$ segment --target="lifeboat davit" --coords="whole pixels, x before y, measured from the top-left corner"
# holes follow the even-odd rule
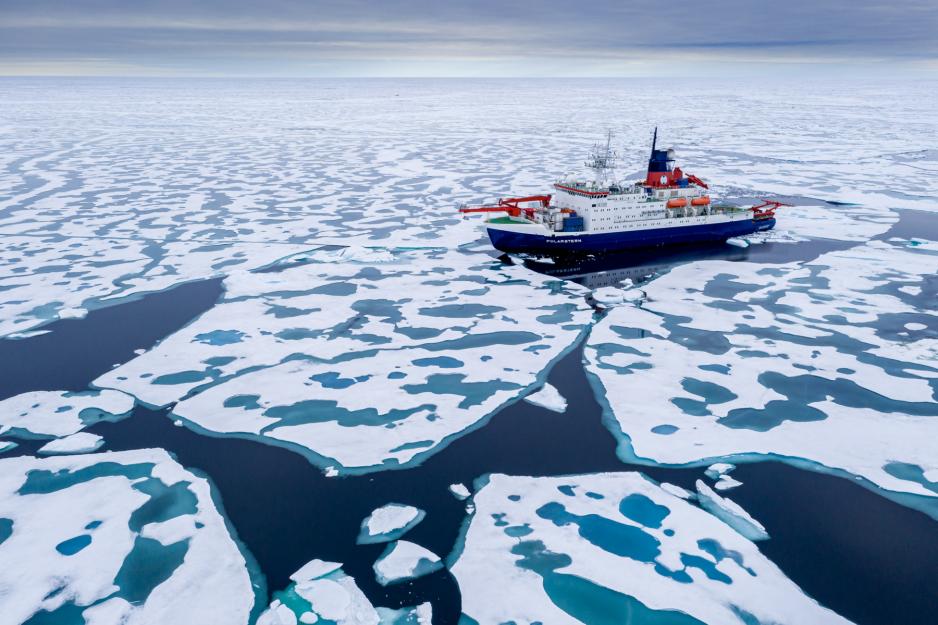
[[[688,201],[684,198],[676,198],[668,200],[666,205],[669,209],[686,207]]]
[[[691,202],[693,206],[704,206],[710,204],[710,200],[709,196],[701,196],[703,197],[693,198]]]

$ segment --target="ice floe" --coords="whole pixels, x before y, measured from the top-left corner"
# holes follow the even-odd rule
[[[702,480],[697,480],[696,485],[698,500],[702,507],[716,516],[747,538],[754,541],[769,539],[769,535],[763,526],[736,503],[729,499],[720,496],[710,488]]]
[[[256,599],[247,563],[216,508],[208,481],[183,469],[163,450],[154,449],[39,459],[25,456],[0,460],[0,521],[12,529],[0,542],[0,561],[18,564],[0,568],[0,613],[5,623],[18,624],[37,618],[104,624],[159,625],[166,623],[218,623],[247,624]]]
[[[132,396],[113,390],[93,390],[78,392],[48,391],[36,391],[25,393],[0,401],[0,434],[33,437],[62,437],[74,434],[98,421],[115,419],[126,415],[133,409],[134,401]]]
[[[80,432],[50,441],[38,449],[38,453],[42,455],[75,454],[93,452],[100,448],[105,442],[101,436],[86,432]]]
[[[388,546],[373,566],[378,582],[385,586],[431,573],[443,567],[443,563],[437,555],[422,546],[403,540],[398,540]]]
[[[542,380],[545,369],[571,347],[591,321],[592,311],[585,301],[585,289],[486,257],[442,250],[398,252],[393,263],[320,261],[314,252],[307,264],[276,267],[269,272],[232,274],[225,282],[226,296],[218,305],[150,351],[101,376],[94,384],[126,391],[145,403],[162,406],[177,402],[172,413],[200,432],[254,437],[301,451],[322,467],[334,466],[340,473],[398,467],[433,452]]]
[[[938,256],[919,249],[876,241],[846,250],[827,253],[812,262],[765,265],[742,262],[704,261],[678,267],[645,286],[649,297],[642,307],[615,308],[593,329],[585,353],[601,400],[607,403],[614,419],[606,422],[620,439],[619,453],[624,459],[676,464],[693,463],[748,454],[766,456],[857,475],[886,490],[934,498],[938,491],[916,475],[938,467],[934,442],[938,437],[936,345],[925,339],[914,340],[905,332],[904,323],[936,323],[936,314],[922,298],[900,291],[902,285],[918,285],[938,271]],[[905,500],[909,504],[928,506],[931,499]]]
[[[748,540],[711,514],[663,490],[643,475],[630,472],[545,478],[492,475],[475,496],[478,509],[465,530],[450,567],[459,584],[463,613],[477,623],[539,622],[557,625],[592,622],[597,609],[604,614],[628,614],[637,622],[746,624],[755,622],[785,624],[848,622],[810,599]]]
[[[395,540],[402,536],[424,519],[426,513],[416,507],[397,503],[389,503],[373,511],[367,518],[362,521],[361,529],[357,540],[361,544],[384,542]]]
[[[524,397],[525,401],[538,406],[560,413],[565,413],[567,406],[567,401],[555,387],[549,383],[545,383],[541,389]]]
[[[275,592],[268,608],[259,616],[256,625],[289,625],[319,623],[333,623],[337,625],[430,625],[432,617],[432,608],[429,602],[410,608],[393,609],[373,606],[359,588],[353,579],[342,570],[340,563],[313,560],[289,577],[293,583],[283,591]]]
[[[464,500],[470,497],[471,493],[465,485],[461,483],[456,483],[449,486],[450,491],[456,498],[460,500]]]

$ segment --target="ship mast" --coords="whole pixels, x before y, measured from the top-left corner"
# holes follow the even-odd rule
[[[607,140],[605,145],[599,144],[595,144],[585,164],[589,168],[594,170],[595,174],[595,185],[598,187],[605,187],[608,183],[610,172],[614,169],[616,161],[617,155],[611,148],[613,136],[612,130],[607,131]]]

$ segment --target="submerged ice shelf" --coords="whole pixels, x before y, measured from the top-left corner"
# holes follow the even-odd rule
[[[200,432],[254,437],[302,451],[317,464],[344,472],[389,468],[413,462],[473,426],[539,381],[550,364],[572,346],[591,322],[592,311],[584,300],[584,289],[479,255],[442,250],[399,252],[392,263],[337,259],[327,252],[309,254],[306,264],[288,264],[276,271],[234,274],[225,280],[226,296],[218,305],[150,351],[103,375],[94,384],[131,393],[144,403],[163,406],[177,401],[172,414]]]
[[[938,255],[911,247],[876,241],[847,250],[829,253],[808,264],[763,265],[739,262],[705,261],[682,266],[647,285],[648,301],[641,307],[615,308],[593,329],[586,352],[589,370],[598,380],[597,390],[615,418],[610,428],[620,439],[620,454],[625,460],[644,459],[667,464],[697,463],[708,459],[760,454],[791,460],[801,459],[865,478],[884,489],[928,498],[938,497],[938,486],[923,476],[938,467],[933,441],[938,439],[938,368],[934,367],[938,346],[933,330],[908,329],[910,319],[934,329],[938,319],[922,298],[905,292],[902,288],[920,285],[938,270]]]
[[[17,457],[0,460],[0,528],[0,561],[17,564],[0,568],[0,611],[4,622],[13,625],[27,622],[37,613],[65,622],[124,623],[131,625],[161,625],[165,623],[226,623],[247,625],[259,588],[252,584],[247,562],[229,533],[225,520],[216,509],[208,481],[183,469],[164,450],[146,450],[46,458]]]
[[[450,568],[459,582],[465,615],[470,623],[539,622],[558,625],[632,618],[637,622],[666,622],[684,625],[769,623],[786,624],[847,624],[845,620],[808,597],[750,542],[717,518],[666,491],[639,473],[628,472],[547,478],[492,475],[474,497],[477,509],[468,523]]]

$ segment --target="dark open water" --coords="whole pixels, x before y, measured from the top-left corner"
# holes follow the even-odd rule
[[[601,410],[585,377],[581,345],[556,364],[548,378],[568,400],[571,408],[563,416],[519,401],[506,407],[481,428],[463,436],[418,467],[363,476],[328,478],[299,455],[285,449],[247,440],[206,437],[173,425],[164,412],[138,408],[124,422],[99,424],[89,429],[104,436],[109,450],[162,447],[172,452],[184,466],[202,471],[213,480],[230,521],[265,576],[269,591],[285,588],[290,574],[313,557],[338,561],[376,605],[399,606],[432,600],[436,624],[456,624],[460,610],[457,584],[445,570],[389,588],[377,585],[371,567],[384,545],[355,545],[359,524],[372,509],[394,500],[426,509],[427,517],[406,536],[444,557],[452,550],[465,515],[464,505],[448,492],[449,483],[469,483],[490,471],[531,476],[633,470],[692,489],[702,469],[669,469],[625,465],[615,456],[615,440],[603,426]],[[938,525],[924,514],[897,504],[846,479],[807,471],[773,461],[741,465],[733,475],[744,482],[731,496],[766,526],[772,538],[758,547],[811,596],[851,620],[862,625],[936,622],[938,591]],[[114,364],[130,360],[136,348],[147,348],[212,306],[222,291],[219,280],[184,285],[131,302],[93,311],[84,320],[62,320],[46,327],[51,333],[19,341],[0,340],[0,398],[31,390],[81,389]],[[760,245],[745,251],[709,248],[629,257],[656,268],[709,256],[775,262],[814,257],[841,244]],[[608,272],[622,268],[605,262],[567,272],[584,282],[609,280]],[[922,237],[920,216],[911,216],[915,225],[898,224],[890,236],[909,228]],[[27,441],[15,452],[28,454],[38,445]]]

